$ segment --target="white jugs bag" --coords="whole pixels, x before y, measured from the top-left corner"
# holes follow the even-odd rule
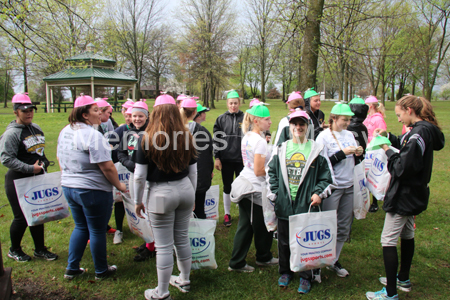
[[[354,192],[353,205],[353,212],[356,219],[365,219],[365,218],[370,206],[370,197],[368,188],[366,187],[365,164],[364,160],[354,167],[354,183],[353,188]]]
[[[388,189],[391,176],[388,170],[388,158],[383,149],[378,149],[376,150],[366,151],[372,153],[372,160],[370,168],[367,174],[367,186],[369,190],[377,200],[383,200]],[[389,148],[396,152],[400,152],[396,148],[390,147]]]
[[[28,226],[33,226],[56,220],[60,220],[69,216],[68,204],[63,192],[61,185],[61,172],[53,172],[14,180],[15,188],[22,211],[27,221]]]
[[[268,231],[274,231],[277,229],[277,225],[278,221],[274,208],[275,204],[267,198],[267,193],[266,182],[264,181],[261,183],[262,187],[262,203],[263,215],[265,224]]]
[[[131,198],[130,194],[129,183],[130,176],[131,172],[124,166],[119,162],[115,163],[115,165],[117,170],[120,182],[125,184],[126,186],[126,192],[124,193],[120,192],[117,188],[113,187],[113,197],[115,202],[119,202],[123,201],[122,196],[123,195],[126,197]]]
[[[215,241],[214,234],[216,226],[216,221],[214,220],[191,218],[189,226],[189,235],[190,243],[192,254],[192,262],[191,269],[193,270],[205,268],[206,269],[217,269],[217,264],[215,258]]]
[[[293,272],[299,272],[328,266],[333,264],[336,257],[337,220],[336,214],[336,210],[310,213],[311,205],[309,211],[310,212],[289,216],[289,240],[291,254],[290,259],[290,267]]]
[[[135,203],[128,197],[124,195],[123,200],[126,213],[127,219],[128,224],[131,232],[136,235],[142,238],[147,243],[153,243],[154,239],[150,221],[147,214],[148,190],[149,190],[147,182],[142,202],[144,205],[146,213],[141,213],[144,219],[138,217],[135,212]],[[133,186],[134,174],[130,173],[130,194],[134,193],[133,192]]]
[[[219,220],[219,196],[220,190],[219,185],[215,185],[210,187],[206,193],[204,208],[205,213],[207,219],[218,220]]]

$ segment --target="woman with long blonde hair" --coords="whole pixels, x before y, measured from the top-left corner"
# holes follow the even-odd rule
[[[145,211],[143,203],[143,196],[147,180],[149,184],[149,190],[147,202],[147,213],[151,221],[155,242],[157,262],[158,286],[154,289],[145,290],[145,299],[171,299],[168,288],[169,284],[173,285],[183,292],[190,292],[190,273],[192,256],[188,234],[189,222],[193,210],[197,180],[197,173],[196,152],[193,142],[193,137],[183,123],[180,113],[173,98],[169,95],[161,95],[156,100],[145,133],[139,140],[141,146],[135,152],[134,196],[136,215],[140,218]],[[180,272],[180,276],[172,276],[173,264],[173,246],[175,246],[177,257],[177,264]]]

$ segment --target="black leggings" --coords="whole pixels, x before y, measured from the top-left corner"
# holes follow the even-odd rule
[[[24,234],[28,225],[19,203],[13,180],[33,176],[33,174],[26,174],[19,172],[17,172],[9,169],[5,176],[5,191],[13,212],[14,216],[10,229],[11,250],[16,250],[21,248],[21,242]],[[42,225],[30,226],[29,229],[35,245],[35,251],[39,251],[45,249],[44,238],[44,225],[40,224]]]
[[[125,210],[123,202],[115,202],[114,207],[115,220],[116,224],[116,229],[122,232],[123,232],[123,222],[125,215]]]
[[[222,171],[223,191],[226,194],[230,194],[231,190],[231,185],[235,177],[239,176],[239,175],[243,168],[243,162],[232,162],[224,161],[226,162],[221,162],[222,164]]]
[[[195,196],[195,207],[194,212],[197,218],[202,219],[206,219],[206,216],[204,208],[206,195],[206,191],[202,192],[200,192],[196,191]]]

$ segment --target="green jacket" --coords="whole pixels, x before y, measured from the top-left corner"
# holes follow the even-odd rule
[[[296,198],[293,202],[290,193],[286,163],[286,149],[287,141],[275,148],[273,155],[268,164],[267,179],[268,183],[267,196],[271,201],[275,202],[275,213],[279,219],[289,220],[289,216],[302,213],[308,212],[312,195],[317,194],[323,199],[327,197],[331,194],[331,186],[334,182],[334,178],[331,165],[328,159],[319,154],[325,146],[310,140],[312,143],[311,152],[302,173]]]

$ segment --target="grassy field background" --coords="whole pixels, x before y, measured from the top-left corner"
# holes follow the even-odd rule
[[[298,275],[286,290],[282,290],[277,286],[278,272],[276,267],[264,268],[256,268],[255,272],[248,274],[236,274],[227,270],[238,220],[238,208],[232,204],[233,225],[229,228],[222,226],[223,206],[221,201],[220,206],[220,219],[216,231],[216,258],[219,269],[193,271],[191,277],[191,293],[183,294],[175,288],[169,288],[173,299],[290,299],[299,297],[307,299],[365,299],[365,292],[379,290],[382,286],[378,281],[378,276],[385,276],[380,241],[385,212],[381,210],[374,214],[369,214],[365,220],[354,220],[351,243],[346,243],[339,262],[351,273],[348,278],[340,278],[327,270],[322,270],[322,284],[313,283],[312,291],[306,295],[298,296]],[[6,256],[10,246],[9,229],[13,216],[3,188],[0,188],[0,206],[7,204],[0,209],[0,237],[2,245],[4,266],[13,268],[13,282],[23,282],[32,281],[40,285],[46,291],[60,294],[59,300],[70,296],[76,299],[143,299],[145,289],[157,287],[155,259],[139,263],[133,261],[134,251],[131,247],[140,245],[142,241],[130,232],[124,219],[124,243],[113,246],[112,236],[108,236],[108,263],[118,265],[117,275],[113,278],[100,282],[94,282],[94,269],[89,247],[85,251],[81,266],[87,269],[87,274],[78,279],[69,282],[62,279],[67,262],[69,238],[73,228],[72,217],[45,224],[46,245],[59,255],[58,261],[48,262],[34,259],[27,263],[17,263]],[[450,299],[450,293],[450,206],[449,195],[450,169],[449,146],[439,152],[435,152],[433,175],[430,185],[431,191],[430,203],[427,211],[416,217],[416,248],[411,273],[413,288],[410,293],[399,292],[400,299]],[[35,115],[34,122],[41,126],[46,136],[46,146],[45,153],[50,160],[56,161],[56,147],[58,134],[67,123],[68,113],[44,113],[41,108]],[[446,138],[449,141],[450,125],[450,102],[432,102]],[[272,123],[271,130],[274,136],[279,121],[287,112],[286,106],[279,100],[269,100]],[[208,112],[204,125],[211,133],[215,119],[226,110],[226,101],[215,102],[217,109]],[[401,134],[401,125],[393,113],[394,103],[387,103],[387,123],[389,132]],[[11,109],[0,109],[0,132],[3,132],[10,121],[15,119]],[[28,229],[21,244],[27,254],[32,255],[34,246]],[[247,258],[247,263],[255,267],[255,250],[252,245]],[[321,108],[328,118],[333,103],[324,101]],[[8,169],[0,165],[0,186],[4,187],[4,175]],[[222,185],[220,172],[215,171],[213,183]],[[124,122],[121,114],[117,112],[113,114],[118,123]],[[274,240],[272,250],[277,258],[277,242]],[[22,289],[16,287],[17,297],[21,295]],[[244,111],[248,106],[248,101],[240,107]],[[109,224],[115,228],[114,216]],[[57,171],[57,165],[48,171]],[[175,264],[174,274],[178,274]],[[33,299],[46,299],[44,296]],[[153,104],[150,100],[149,107]]]

